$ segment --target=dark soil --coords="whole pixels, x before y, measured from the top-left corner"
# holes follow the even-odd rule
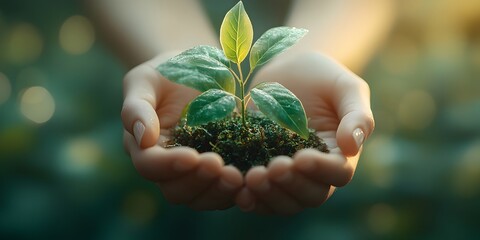
[[[328,152],[326,144],[311,129],[309,139],[303,139],[297,134],[284,128],[260,114],[256,114],[249,113],[247,120],[248,129],[243,128],[240,116],[236,115],[230,118],[194,127],[188,126],[183,122],[173,129],[173,138],[167,143],[167,147],[186,146],[196,149],[199,153],[206,152],[215,152],[222,156],[226,165],[232,164],[244,173],[253,166],[262,165],[266,166],[272,157],[282,155],[292,156],[299,150],[306,148],[314,148],[323,152]]]

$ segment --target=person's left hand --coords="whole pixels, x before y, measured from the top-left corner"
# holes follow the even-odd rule
[[[333,193],[336,187],[344,186],[352,179],[360,155],[363,142],[372,133],[374,126],[373,116],[370,107],[370,91],[367,83],[341,65],[330,58],[317,53],[307,53],[294,55],[282,56],[270,63],[258,72],[252,86],[262,82],[278,82],[293,92],[302,102],[309,120],[309,127],[315,129],[318,135],[325,140],[331,153],[325,153],[311,149],[305,149],[298,152],[292,157],[280,156],[272,159],[268,167],[255,167],[249,170],[245,177],[246,185],[238,194],[236,198],[236,203],[241,210],[272,214],[292,214],[298,212],[307,207],[317,207],[327,200]]]

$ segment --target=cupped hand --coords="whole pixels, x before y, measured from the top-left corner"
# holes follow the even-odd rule
[[[291,54],[287,56],[282,56],[267,65],[256,74],[252,87],[261,82],[278,82],[292,91],[302,102],[309,120],[309,127],[315,129],[318,135],[325,140],[331,153],[325,153],[311,149],[305,149],[298,152],[292,157],[280,156],[273,159],[267,167],[254,167],[247,173],[245,181],[246,185],[239,193],[236,198],[237,205],[245,211],[255,211],[260,213],[283,214],[292,214],[298,212],[307,207],[317,207],[327,200],[332,194],[336,187],[341,187],[350,182],[355,171],[363,143],[373,131],[374,125],[373,117],[370,107],[370,91],[367,83],[359,77],[329,57],[313,52],[298,54]]]
[[[168,53],[159,56],[131,70],[124,78],[124,101],[122,111],[122,119],[124,126],[124,144],[127,151],[130,155],[137,170],[143,177],[156,183],[167,200],[175,204],[183,204],[197,210],[207,210],[224,209],[230,207],[234,204],[234,199],[243,184],[243,177],[237,169],[231,166],[225,166],[221,157],[214,153],[204,153],[200,154],[194,150],[186,147],[164,148],[166,142],[170,137],[170,129],[178,123],[183,109],[199,92],[181,85],[173,83],[161,76],[154,68],[176,54]]]

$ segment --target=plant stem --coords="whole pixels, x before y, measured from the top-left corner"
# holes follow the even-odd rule
[[[231,72],[235,79],[236,80],[240,83],[241,83],[240,80],[240,79],[236,73],[235,74],[235,70],[234,72],[231,68],[227,69],[230,71],[230,74]]]
[[[253,69],[250,69],[249,73],[248,74],[243,83],[244,87],[246,85],[253,71]]]
[[[246,115],[245,96],[245,87],[243,75],[240,63],[237,63],[238,71],[239,71],[240,81],[241,93],[240,91],[241,97],[240,95],[241,101],[241,108],[242,121],[244,128],[247,128],[246,119]]]

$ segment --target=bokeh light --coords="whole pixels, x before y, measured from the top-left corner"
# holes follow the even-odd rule
[[[59,32],[59,41],[62,48],[68,53],[73,55],[77,55],[82,54],[88,51],[92,46],[95,40],[95,36],[94,29],[90,21],[85,17],[79,15],[75,15],[68,18],[62,25]]]
[[[23,115],[33,122],[38,123],[44,123],[48,121],[53,115],[55,111],[55,102],[52,96],[48,90],[42,87],[34,86],[24,91],[21,97],[20,104],[20,109]]]
[[[0,72],[0,105],[1,105],[7,101],[10,97],[11,93],[11,85],[9,80],[4,74]]]
[[[100,162],[103,155],[102,151],[98,143],[94,140],[90,138],[79,137],[71,140],[67,142],[64,148],[59,165],[61,171],[67,175],[72,176],[87,176],[95,172]]]
[[[43,40],[39,32],[36,27],[29,23],[19,23],[12,26],[10,30],[7,35],[6,40],[3,51],[5,55],[7,61],[13,64],[24,64],[29,63],[34,61],[41,55],[43,48]]]
[[[432,96],[428,92],[421,90],[411,90],[404,95],[399,104],[397,113],[398,119],[401,124],[408,129],[413,130],[420,130],[426,128],[431,123],[435,116],[436,112],[436,105],[434,100]]]
[[[154,197],[150,192],[142,191],[135,191],[126,196],[123,207],[123,212],[126,217],[131,221],[136,224],[142,225],[147,223],[154,218],[157,213],[158,209],[158,204]]]
[[[386,234],[391,232],[395,227],[398,221],[398,216],[394,209],[390,206],[384,203],[379,203],[372,206],[369,210],[367,219],[369,227],[371,231],[377,234]]]

